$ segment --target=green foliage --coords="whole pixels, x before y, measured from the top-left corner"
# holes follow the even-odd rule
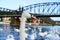
[[[30,18],[28,18],[26,22],[28,23],[33,21],[32,20],[31,18]]]

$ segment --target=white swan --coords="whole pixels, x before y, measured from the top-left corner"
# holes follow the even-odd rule
[[[25,40],[25,34],[26,36],[25,31],[25,25],[27,18],[31,18],[31,14],[30,16],[29,12],[25,11],[22,13],[21,19],[20,28],[20,40]]]

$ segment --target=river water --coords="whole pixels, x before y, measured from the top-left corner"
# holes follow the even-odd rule
[[[26,25],[26,29],[25,27],[26,31],[25,29],[26,34],[25,37],[26,35],[26,40],[60,40],[60,26],[36,26]],[[19,40],[20,39],[20,35],[18,31],[17,33],[14,29],[15,28],[9,25],[6,25],[0,24],[0,40]]]

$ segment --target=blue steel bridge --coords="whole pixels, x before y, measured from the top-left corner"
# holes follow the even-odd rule
[[[41,3],[30,5],[24,7],[24,11],[27,11],[25,10],[32,12],[30,13],[34,14],[47,15],[60,15],[60,2],[47,2],[45,3]]]
[[[44,16],[42,15],[49,15],[47,16],[52,15],[59,15],[60,17],[60,2],[44,2],[46,3],[42,3],[34,4],[22,7],[23,9],[23,11],[28,11],[32,14],[36,14],[38,16],[42,16],[40,15]],[[0,7],[0,11],[6,11],[4,12],[8,11],[7,12],[12,12],[13,10],[5,8]],[[20,11],[18,11],[22,9],[20,7],[19,9],[14,11],[16,12],[15,15],[16,13],[19,17],[20,12],[19,14]],[[10,13],[11,16],[12,13]],[[7,16],[5,13],[4,14]],[[7,14],[9,15],[9,13]],[[13,13],[13,15],[14,15],[14,14]]]

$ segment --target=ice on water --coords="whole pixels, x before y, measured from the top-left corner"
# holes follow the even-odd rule
[[[6,39],[7,40],[15,40],[13,35],[8,35]]]
[[[45,30],[42,29],[43,27],[40,26],[42,28],[36,27],[36,28],[33,27],[33,28],[29,26],[29,27],[27,27],[25,31],[27,32],[25,33],[26,35],[25,36],[28,40],[35,40],[37,38],[37,40],[42,40],[41,38],[43,38],[44,40],[60,40],[60,34],[59,34],[60,32],[59,31],[60,28],[56,30],[56,28],[55,27],[52,27],[52,28],[55,28],[53,30],[51,30],[45,26],[45,28],[44,28]],[[19,35],[19,29],[15,29],[11,27],[11,28],[8,29],[7,31],[5,31],[3,25],[2,26],[0,25],[1,27],[0,27],[0,40],[19,40],[20,37],[20,35]],[[6,34],[6,33],[4,33],[4,31],[7,32],[8,31],[8,33]],[[51,31],[47,31],[47,29]],[[46,30],[45,28],[47,28]],[[42,30],[43,30],[43,33]],[[36,29],[36,28],[38,28]],[[49,27],[49,26],[48,26]],[[51,28],[51,27],[50,28]],[[39,37],[38,36],[39,36]],[[38,38],[37,38],[38,37]],[[38,39],[39,38],[39,39]]]

